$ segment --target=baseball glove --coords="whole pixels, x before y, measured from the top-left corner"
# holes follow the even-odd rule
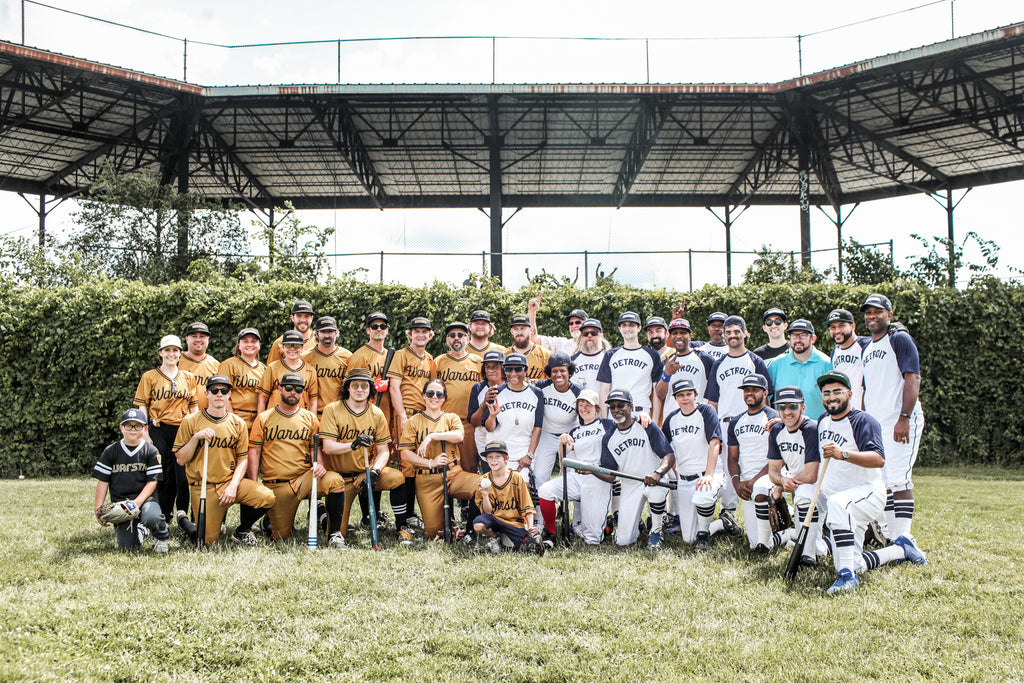
[[[538,529],[531,529],[521,545],[519,552],[525,554],[532,554],[543,555],[546,549],[541,542],[540,533]]]
[[[125,500],[123,501],[113,502],[103,505],[96,513],[97,517],[101,522],[109,524],[118,524],[131,521],[137,518],[140,512],[138,507],[132,500]]]
[[[790,509],[785,497],[777,487],[770,496],[770,503],[768,512],[772,533],[785,530],[793,527],[794,523]],[[775,493],[779,493],[779,497],[775,498]]]

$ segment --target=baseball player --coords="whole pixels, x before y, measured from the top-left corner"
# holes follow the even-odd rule
[[[770,548],[771,538],[770,527],[766,538],[760,537],[758,510],[754,500],[754,486],[764,477],[763,485],[768,485],[768,437],[770,428],[779,421],[779,414],[765,403],[770,389],[768,380],[761,374],[749,374],[743,377],[740,387],[746,410],[732,419],[728,424],[727,442],[728,446],[728,468],[731,485],[737,497],[743,501],[744,524],[750,548],[765,551]],[[767,504],[762,511],[767,522]]]
[[[375,393],[373,376],[365,367],[350,370],[343,381],[339,399],[325,406],[320,426],[321,445],[324,455],[324,465],[327,470],[339,473],[345,481],[343,509],[332,509],[328,505],[328,544],[332,547],[343,547],[348,532],[350,513],[358,491],[366,488],[366,465],[369,460],[371,483],[374,491],[392,490],[404,484],[405,479],[400,470],[387,466],[390,454],[388,444],[392,441],[386,418],[381,410],[373,404]]]
[[[301,333],[304,345],[303,350],[307,350],[311,348],[317,343],[312,331],[312,325],[314,314],[312,306],[309,302],[300,300],[294,303],[290,317],[293,325],[293,330]],[[273,362],[281,360],[282,354],[281,346],[283,339],[283,335],[274,340],[269,351],[266,363],[268,367]]]
[[[711,356],[691,346],[691,330],[689,322],[681,317],[670,322],[669,329],[670,347],[673,351],[667,356],[662,374],[656,387],[656,392],[664,400],[670,386],[674,385],[676,381],[684,379],[690,380],[696,388],[698,400],[704,397],[714,360]]]
[[[257,412],[261,413],[268,408],[274,408],[281,401],[277,389],[281,379],[285,374],[292,373],[302,375],[305,387],[300,399],[300,407],[316,413],[318,400],[317,386],[318,384],[315,369],[304,362],[301,357],[303,346],[301,334],[291,329],[283,334],[281,346],[283,356],[280,360],[269,363],[261,379],[257,401]]]
[[[542,294],[536,297],[528,302],[528,317],[531,328],[531,339],[534,344],[538,344],[551,353],[560,352],[571,355],[578,343],[582,323],[588,318],[586,312],[578,308],[570,312],[566,319],[570,336],[568,338],[544,336],[538,334],[536,314],[541,304]]]
[[[410,323],[407,333],[410,345],[396,352],[387,375],[392,406],[396,417],[397,434],[404,434],[407,422],[415,413],[425,409],[422,391],[428,381],[436,376],[436,366],[432,355],[425,350],[427,344],[433,336],[432,324],[426,317],[414,317]],[[410,529],[422,528],[422,521],[413,514],[415,489],[415,468],[402,459],[402,469],[406,479],[405,485],[394,490],[391,495],[392,506],[396,525],[400,531],[405,527]]]
[[[543,369],[552,353],[540,345],[533,342],[531,338],[533,329],[528,315],[517,314],[512,316],[510,324],[510,330],[513,340],[513,344],[505,349],[506,355],[517,354],[524,356],[527,362],[526,381],[532,384],[544,378]]]
[[[820,492],[826,501],[826,523],[829,528],[834,565],[838,573],[836,581],[826,592],[832,594],[853,590],[859,585],[858,573],[893,561],[908,560],[917,565],[924,565],[928,561],[910,536],[900,535],[891,545],[876,551],[862,553],[865,528],[884,510],[886,495],[882,472],[884,465],[883,432],[878,420],[867,413],[850,407],[850,380],[844,373],[834,370],[818,379],[827,413],[818,420],[819,451],[822,457],[833,459],[825,472]]]
[[[707,318],[707,329],[710,341],[706,342],[700,341],[691,341],[691,346],[700,350],[709,355],[715,360],[717,360],[727,354],[729,348],[724,338],[724,331],[725,323],[729,316],[721,312],[714,312]]]
[[[574,532],[580,534],[587,544],[594,545],[601,543],[604,538],[604,522],[609,509],[611,494],[611,484],[585,471],[569,469],[566,480],[568,498],[564,504],[574,501],[580,514],[579,524],[573,524]],[[576,401],[576,410],[579,416],[579,423],[571,427],[569,431],[560,435],[559,442],[576,459],[592,465],[600,465],[604,435],[616,428],[613,421],[599,419],[598,412],[599,396],[595,390],[581,390]],[[560,478],[548,480],[538,491],[545,529],[544,540],[552,545],[556,529],[556,503],[563,500],[563,484]]]
[[[788,319],[784,311],[778,308],[770,308],[764,312],[762,328],[768,337],[768,343],[753,350],[754,354],[762,358],[769,366],[773,359],[787,352],[790,348],[790,343],[786,338],[785,334],[788,327]]]
[[[109,490],[111,502],[131,501],[139,511],[136,520],[115,524],[115,534],[118,547],[122,549],[134,549],[140,546],[146,533],[140,534],[140,526],[154,536],[154,552],[164,554],[168,552],[169,530],[160,506],[154,496],[159,482],[163,476],[159,453],[153,444],[143,439],[147,426],[147,415],[142,411],[133,407],[122,414],[120,425],[122,439],[106,447],[92,470],[92,475],[97,481],[95,508],[98,522],[104,526],[108,525],[98,517]]]
[[[832,369],[831,359],[813,346],[817,338],[812,323],[804,319],[796,319],[788,328],[790,350],[775,358],[768,367],[769,373],[773,386],[787,385],[800,387],[805,398],[805,404],[812,415],[820,415],[824,409],[816,382],[817,378]]]
[[[496,330],[492,322],[490,314],[484,310],[476,310],[471,314],[469,326],[470,337],[467,346],[467,352],[481,357],[489,351],[501,351],[504,356],[504,346],[492,342],[491,338]]]
[[[170,520],[176,506],[178,511],[176,521],[181,529],[187,533],[190,529],[187,516],[189,501],[188,486],[183,468],[177,465],[172,453],[172,448],[179,425],[186,415],[199,409],[196,396],[198,380],[194,375],[177,367],[183,345],[177,335],[166,335],[160,341],[158,351],[161,362],[159,367],[145,372],[141,378],[133,401],[148,417],[149,429],[142,435],[158,449],[164,474],[158,485],[158,498],[164,518]]]
[[[483,456],[487,463],[489,470],[485,477],[481,477],[474,493],[474,500],[481,513],[473,521],[474,531],[482,537],[490,538],[486,548],[493,553],[499,553],[502,547],[501,538],[505,536],[515,549],[520,550],[527,539],[532,536],[536,541],[539,534],[534,524],[535,509],[526,482],[520,473],[508,467],[509,454],[504,442],[492,441],[484,449]]]
[[[545,368],[545,375],[549,378],[537,383],[536,388],[541,392],[544,406],[541,434],[537,444],[532,468],[538,489],[550,480],[558,451],[561,435],[568,433],[579,421],[576,405],[581,388],[571,383],[569,379],[574,369],[572,362],[567,353],[557,352],[552,354]],[[546,520],[543,510],[538,510],[539,521]]]
[[[863,351],[864,410],[877,419],[881,425],[885,458],[883,474],[888,494],[885,509],[889,538],[904,536],[911,538],[911,527],[914,511],[912,469],[916,461],[924,424],[924,417],[919,398],[921,375],[918,349],[907,331],[891,328],[893,311],[890,299],[880,294],[871,294],[861,307],[871,339]]]
[[[603,337],[603,327],[600,321],[588,317],[581,326],[577,348],[571,358],[575,368],[570,380],[582,388],[589,388],[597,392],[599,388],[597,377],[604,355],[612,347]]]
[[[613,389],[608,394],[607,405],[616,428],[607,432],[602,440],[601,466],[644,477],[644,481],[622,480],[615,540],[619,547],[632,545],[637,540],[644,501],[648,504],[651,522],[647,549],[655,550],[660,548],[662,539],[662,525],[669,489],[656,485],[674,466],[675,460],[670,445],[661,430],[653,423],[644,428],[634,414],[633,398],[627,390]],[[595,475],[610,483],[613,479],[612,475]]]
[[[264,485],[274,493],[275,501],[267,516],[270,521],[272,539],[281,540],[291,538],[298,503],[310,497],[313,476],[318,479],[318,495],[326,496],[327,509],[340,510],[343,503],[344,483],[338,472],[327,471],[320,457],[312,466],[310,455],[314,435],[318,433],[319,425],[315,414],[299,406],[300,396],[305,387],[303,377],[295,373],[286,373],[279,382],[280,404],[257,415],[249,434],[248,468],[245,475],[253,480],[260,473]]]
[[[857,336],[854,316],[850,311],[843,309],[835,309],[830,312],[826,323],[831,337],[835,343],[831,356],[833,368],[846,374],[850,378],[852,390],[851,405],[858,410],[863,409],[863,350],[871,340],[871,337]]]
[[[796,386],[784,386],[777,389],[775,408],[783,421],[770,427],[768,448],[769,484],[759,479],[754,489],[759,539],[772,538],[769,548],[791,539],[795,541],[800,526],[808,513],[809,506],[818,477],[820,458],[818,446],[817,423],[805,416],[806,404],[802,390]],[[794,528],[772,536],[768,519],[768,508],[772,499],[791,493],[797,512]],[[821,535],[820,515],[817,506],[812,515],[807,540],[801,562],[805,566],[816,566],[818,555],[826,552]]]
[[[346,372],[351,352],[336,343],[339,333],[335,317],[323,316],[316,321],[315,332],[316,346],[301,353],[300,358],[313,372],[317,380],[315,392],[318,396],[316,406],[316,411],[319,418],[328,403],[338,400],[342,382]]]
[[[414,415],[408,422],[398,445],[403,463],[415,469],[416,497],[423,517],[424,533],[427,539],[444,538],[444,482],[446,477],[450,499],[471,499],[478,486],[481,475],[463,471],[459,463],[457,446],[464,438],[461,419],[456,414],[443,412],[442,407],[447,397],[444,381],[431,378],[423,388],[424,410]],[[400,543],[406,545],[412,542],[411,530],[404,527],[400,533]],[[470,508],[471,518],[476,519],[477,510]],[[454,509],[452,509],[452,520],[454,525]]]
[[[232,357],[221,362],[216,373],[230,378],[232,385],[232,393],[228,411],[236,414],[243,418],[250,429],[257,413],[259,389],[266,367],[258,358],[261,338],[259,331],[254,328],[244,328],[238,334]]]
[[[723,530],[735,535],[741,535],[742,531],[729,515],[712,522],[715,507],[725,487],[725,478],[718,465],[721,452],[722,438],[720,424],[716,413],[708,404],[698,403],[699,388],[692,379],[683,378],[673,381],[672,392],[678,408],[666,415],[662,429],[674,455],[678,484],[675,494],[675,509],[679,517],[679,532],[684,542],[693,543],[696,550],[706,550],[713,534]]]
[[[647,338],[649,347],[658,352],[663,361],[672,354],[673,348],[667,344],[668,332],[668,327],[664,318],[657,316],[650,316],[645,324],[645,334]]]
[[[478,471],[477,454],[473,424],[468,419],[468,411],[470,398],[473,388],[481,378],[482,357],[468,352],[466,347],[469,337],[468,325],[461,322],[452,322],[447,325],[445,331],[445,340],[449,350],[435,361],[437,377],[445,383],[447,399],[442,407],[442,411],[454,413],[462,419],[464,431],[466,437],[460,445],[460,463],[464,471],[473,472]]]
[[[219,361],[207,352],[210,335],[209,329],[205,323],[199,322],[193,322],[188,325],[184,332],[184,336],[187,349],[180,357],[178,367],[193,374],[197,377],[197,390],[198,410],[204,410],[207,406],[207,399],[205,389],[207,378],[217,373]]]
[[[544,418],[544,405],[543,394],[535,387],[526,383],[527,359],[522,354],[512,353],[505,357],[503,368],[508,381],[494,393],[493,399],[485,403],[484,420],[488,441],[501,441],[507,445],[510,467],[519,472],[531,467],[541,435]]]
[[[641,346],[638,339],[640,328],[640,317],[634,312],[628,311],[620,314],[618,327],[623,339],[623,345],[612,349],[605,354],[597,377],[602,402],[606,402],[612,386],[625,390],[634,398],[633,409],[648,414],[655,421],[660,418],[662,402],[654,390],[654,386],[662,374],[663,364],[659,353],[650,347]]]
[[[498,389],[503,385],[505,378],[503,367],[505,357],[502,351],[493,349],[486,352],[482,358],[482,362],[479,381],[474,385],[470,392],[467,409],[468,420],[473,426],[473,430],[476,452],[481,455],[487,442],[488,433],[484,424],[485,407],[488,402],[492,402],[496,397]],[[482,461],[485,466],[485,461],[478,455],[479,462],[475,463],[473,468],[467,468],[467,471],[475,471]]]
[[[229,507],[237,502],[240,506],[240,523],[230,538],[233,543],[249,546],[257,546],[257,539],[251,530],[253,525],[263,517],[275,502],[274,494],[267,487],[245,478],[248,462],[248,429],[242,417],[227,412],[231,387],[230,379],[222,375],[213,375],[208,379],[206,389],[208,408],[185,417],[178,431],[174,445],[175,456],[178,464],[184,467],[191,488],[192,510],[198,510],[203,478],[204,444],[208,444],[207,480],[207,511],[205,527],[202,531],[206,546],[215,543],[219,538],[221,527]]]

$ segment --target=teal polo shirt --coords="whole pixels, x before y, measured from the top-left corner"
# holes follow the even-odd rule
[[[816,349],[812,349],[811,354],[806,361],[800,363],[793,355],[792,350],[774,359],[768,368],[772,381],[776,391],[783,386],[792,385],[800,387],[804,394],[806,407],[805,415],[809,418],[815,420],[824,412],[824,408],[820,391],[817,382],[817,378],[833,369],[832,363],[828,356]]]

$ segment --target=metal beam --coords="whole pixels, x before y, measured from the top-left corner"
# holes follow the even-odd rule
[[[617,208],[621,208],[644,165],[667,118],[666,113],[667,108],[655,97],[646,97],[640,100],[637,117],[626,152],[612,191],[612,195]]]
[[[314,105],[312,109],[316,118],[321,124],[335,148],[339,152],[353,174],[378,209],[383,209],[387,203],[388,198],[382,181],[367,147],[364,143],[348,108],[340,105],[327,110],[321,106]],[[336,122],[340,136],[333,130]]]
[[[501,150],[502,142],[499,124],[497,96],[488,96],[488,112],[489,134],[487,141],[487,145],[489,153],[489,201],[491,265],[491,274],[501,282],[503,274],[502,203],[502,179]]]

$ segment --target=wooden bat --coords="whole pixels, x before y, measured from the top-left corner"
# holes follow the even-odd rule
[[[566,446],[562,443],[560,452],[561,458],[560,469],[561,469],[563,493],[562,504],[562,532],[564,544],[569,547],[571,538],[570,523],[569,503],[567,487],[567,479],[566,450]]]
[[[800,562],[807,539],[812,518],[814,514],[821,487],[829,464],[833,458],[823,458],[824,463],[821,469],[809,507],[806,513],[784,575],[785,580],[793,580],[800,569]]]
[[[445,544],[452,544],[453,540],[452,533],[451,500],[448,484],[448,477],[449,465],[445,464],[442,469],[443,499],[443,508],[444,540]],[[442,453],[446,454],[446,442],[440,441],[441,445]]]
[[[316,549],[318,545],[317,488],[317,479],[314,473],[312,477],[310,500],[309,505],[309,523],[307,545],[308,549]],[[311,470],[316,467],[320,442],[319,434],[313,435],[313,442],[311,454]]]
[[[199,550],[205,546],[207,494],[208,461],[209,443],[204,440],[203,445],[203,462],[199,503],[197,531],[196,534],[196,546]]]
[[[365,479],[365,487],[368,504],[368,509],[371,539],[371,548],[375,550],[381,550],[379,536],[377,518],[377,513],[374,499],[369,456],[370,447],[364,447]]]
[[[566,467],[598,474],[607,475],[637,481],[644,481],[644,477],[585,463],[577,460],[565,458],[563,461]],[[655,485],[674,490],[678,487],[676,481],[660,481]]]

